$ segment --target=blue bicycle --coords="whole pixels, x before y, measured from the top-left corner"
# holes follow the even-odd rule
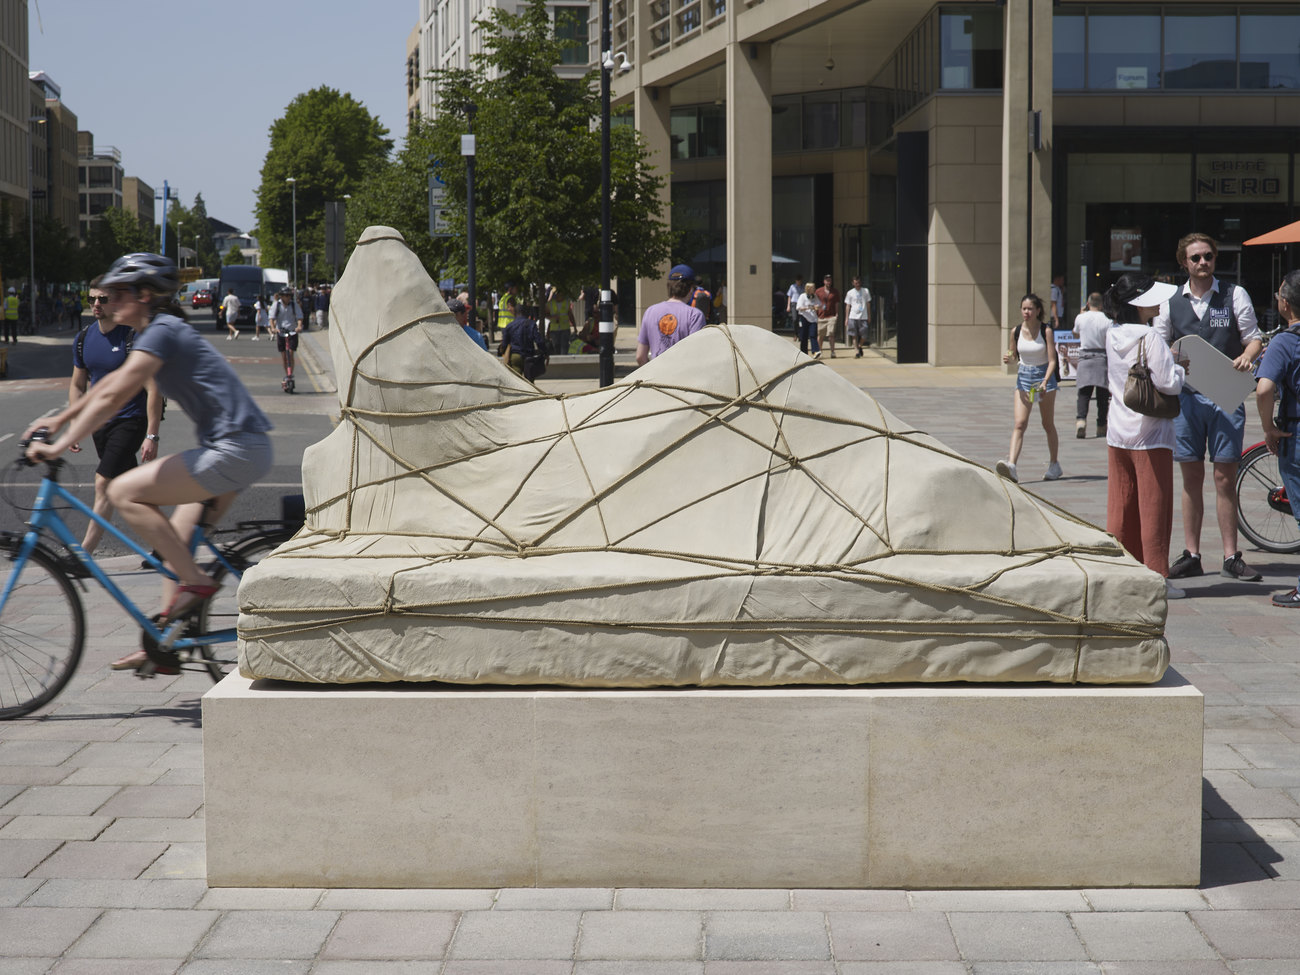
[[[204,523],[197,525],[190,543],[190,552],[213,561],[204,567],[217,583],[228,583],[215,595],[178,620],[170,621],[146,614],[82,548],[60,513],[68,508],[91,518],[142,558],[141,566],[173,580],[177,578],[156,556],[100,516],[58,482],[63,460],[47,461],[26,532],[0,532],[0,549],[13,564],[0,595],[0,719],[10,719],[32,712],[53,700],[69,682],[81,658],[85,637],[85,615],[78,587],[88,578],[98,582],[141,628],[142,644],[149,661],[136,672],[143,678],[191,667],[206,670],[215,683],[235,664],[237,607],[234,593],[242,573],[294,534],[301,525],[301,495],[282,498],[282,520],[240,522],[235,528],[214,532]],[[241,534],[230,544],[216,544],[209,535]]]

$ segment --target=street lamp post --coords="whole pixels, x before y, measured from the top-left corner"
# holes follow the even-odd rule
[[[614,380],[614,329],[611,281],[611,223],[610,182],[610,100],[611,72],[613,67],[610,0],[601,0],[601,152],[602,206],[601,283],[599,309],[599,387],[610,386]]]
[[[604,387],[612,384],[614,379],[614,342],[615,332],[613,298],[611,287],[611,242],[612,228],[611,205],[610,93],[611,75],[616,69],[622,73],[632,67],[625,53],[620,52],[615,60],[612,47],[610,0],[601,0],[601,147],[602,203],[601,287],[599,309],[599,386]]]
[[[292,215],[293,263],[293,286],[296,294],[297,290],[297,259],[296,236],[296,178],[290,177],[284,180],[291,184],[292,198]]]
[[[470,322],[477,328],[478,302],[477,304],[475,197],[476,147],[473,129],[477,106],[469,101],[465,106],[469,132],[461,137],[461,151],[466,160],[466,181],[467,203],[466,217],[467,271],[467,284],[470,301]]]
[[[29,192],[28,197],[29,235],[29,282],[28,315],[34,331],[36,302],[36,286],[34,266],[34,220],[35,198],[34,169],[34,147],[32,135],[32,123],[45,124],[46,120],[43,115],[33,115],[28,117]]]

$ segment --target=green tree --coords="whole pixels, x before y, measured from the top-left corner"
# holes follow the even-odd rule
[[[259,240],[263,266],[291,268],[293,259],[293,200],[296,187],[297,241],[300,279],[304,253],[311,252],[311,267],[324,268],[324,203],[341,200],[345,193],[353,193],[385,164],[393,145],[386,128],[349,94],[324,86],[297,96],[270,128],[270,144],[262,169],[257,208]]]
[[[494,7],[482,22],[484,52],[474,56],[471,70],[440,70],[433,73],[444,109],[435,120],[414,125],[396,162],[384,175],[369,182],[348,210],[349,239],[366,223],[382,222],[400,230],[436,279],[444,271],[463,281],[466,274],[466,169],[459,138],[467,129],[463,105],[476,105],[476,270],[484,289],[508,280],[561,284],[569,293],[599,280],[602,230],[600,153],[598,77],[594,71],[579,83],[560,78],[554,71],[564,46],[554,36],[544,0],[529,0],[516,15]],[[650,272],[669,256],[672,239],[658,196],[665,178],[651,167],[644,142],[630,125],[611,129],[612,271],[619,278]],[[447,186],[445,203],[451,239],[431,239],[428,234],[426,190],[430,159],[440,161],[440,173]]]
[[[241,249],[233,243],[223,258],[223,266],[231,266],[245,263]]]
[[[147,230],[141,227],[137,218],[121,208],[111,208],[100,214],[100,219],[92,222],[86,243],[81,253],[81,278],[90,279],[106,271],[116,259],[127,253],[143,251],[156,251],[159,245],[156,228]]]

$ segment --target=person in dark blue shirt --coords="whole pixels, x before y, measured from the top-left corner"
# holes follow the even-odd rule
[[[94,512],[111,521],[113,508],[108,496],[108,484],[112,479],[137,466],[137,451],[145,464],[157,456],[163,400],[152,380],[92,435],[99,460],[95,475]],[[108,292],[95,278],[89,289],[93,322],[75,337],[73,349],[73,367],[68,396],[70,406],[80,400],[93,385],[123,365],[132,347],[134,332],[128,325],[113,325],[107,313]],[[95,550],[103,534],[103,528],[92,519],[87,527],[81,546],[89,554]],[[75,565],[79,576],[87,573],[77,560],[69,560],[69,565]],[[79,442],[69,448],[73,453],[81,450]]]

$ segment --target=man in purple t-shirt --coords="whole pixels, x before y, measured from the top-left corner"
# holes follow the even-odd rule
[[[688,265],[676,265],[671,269],[668,279],[668,300],[651,305],[643,315],[639,332],[636,360],[639,365],[644,365],[653,357],[661,354],[681,340],[705,327],[707,321],[702,311],[691,306],[687,300],[694,290],[696,276]]]

